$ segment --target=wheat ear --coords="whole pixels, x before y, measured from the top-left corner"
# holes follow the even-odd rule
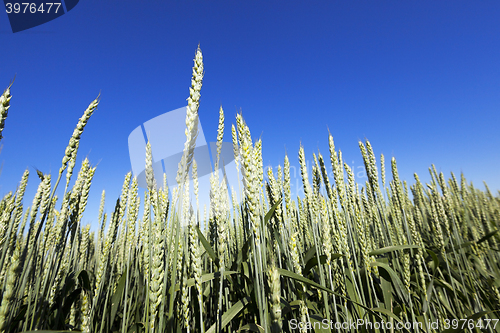
[[[88,121],[95,110],[99,103],[100,93],[97,98],[89,104],[83,115],[79,120],[70,140],[68,146],[66,147],[65,154],[62,161],[62,165],[59,171],[58,179],[54,188],[52,193],[54,193],[62,174],[67,167],[70,160],[76,159],[76,155],[78,148],[79,142],[84,129]],[[69,176],[67,176],[66,188],[65,193],[68,187],[72,172],[68,171]]]
[[[5,89],[3,93],[0,97],[0,140],[3,138],[2,133],[5,125],[5,121],[7,117],[9,108],[10,108],[10,99],[11,101],[10,86],[11,88],[13,82],[11,82],[11,84]]]

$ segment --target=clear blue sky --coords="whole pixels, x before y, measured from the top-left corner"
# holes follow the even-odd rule
[[[196,47],[200,43],[204,58],[205,72],[199,113],[207,141],[215,141],[219,106],[225,109],[228,130],[237,111],[241,109],[254,138],[263,137],[264,166],[282,164],[286,151],[296,166],[299,143],[304,145],[309,160],[318,149],[328,157],[328,128],[347,162],[356,168],[362,164],[357,141],[368,137],[377,155],[384,153],[388,162],[393,155],[397,159],[401,177],[413,184],[414,171],[426,182],[431,163],[448,176],[451,170],[458,175],[462,172],[480,188],[484,179],[494,192],[500,189],[499,165],[500,79],[500,1],[192,1],[86,0],[60,18],[26,31],[12,34],[6,13],[0,13],[0,88],[4,89],[16,74],[11,105],[2,139],[0,196],[15,189],[25,169],[29,166],[31,173],[25,205],[30,205],[38,182],[33,166],[56,177],[68,141],[79,118],[90,102],[101,92],[101,102],[83,134],[77,164],[87,155],[92,164],[99,163],[92,187],[85,222],[96,221],[101,190],[108,192],[106,210],[111,213],[125,175],[131,169],[127,139],[132,130],[151,118],[186,105]],[[231,141],[230,131],[226,131],[225,141]]]

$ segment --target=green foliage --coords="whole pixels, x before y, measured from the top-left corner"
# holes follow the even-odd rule
[[[54,195],[63,171],[53,185],[48,174],[40,176],[40,186],[31,207],[23,208],[23,197],[28,174],[23,176],[19,189],[0,200],[0,332],[208,332],[305,332],[307,324],[317,332],[351,332],[347,322],[423,323],[420,327],[395,329],[401,332],[459,332],[451,321],[469,319],[474,332],[495,332],[494,323],[499,318],[500,298],[499,231],[500,223],[500,198],[476,188],[462,176],[460,186],[453,173],[448,181],[431,167],[432,182],[424,185],[415,174],[416,184],[409,187],[399,179],[395,159],[391,162],[393,179],[386,184],[385,165],[381,164],[382,176],[380,180],[374,154],[368,141],[359,143],[369,179],[361,189],[355,184],[353,175],[329,136],[333,180],[329,178],[323,158],[314,156],[312,178],[308,175],[303,148],[299,150],[305,197],[293,202],[290,192],[289,163],[286,157],[284,173],[268,171],[268,179],[263,178],[261,141],[253,142],[242,116],[237,116],[237,132],[233,125],[234,152],[243,180],[241,191],[242,204],[230,203],[231,194],[224,181],[215,175],[212,179],[212,199],[208,217],[203,218],[189,200],[189,186],[180,186],[170,199],[165,189],[152,185],[146,190],[143,219],[138,219],[137,182],[128,173],[105,234],[106,216],[98,222],[103,225],[95,236],[80,224],[95,169],[85,160],[72,188],[67,187],[60,203]],[[180,164],[179,179],[187,178],[191,165],[196,165],[189,150],[196,135],[196,112],[188,115],[187,151]],[[192,104],[197,103],[203,70],[201,53],[198,49],[193,73]],[[72,140],[64,156],[63,165],[74,165],[78,144]],[[78,139],[98,100],[89,107],[77,127]],[[367,327],[357,327],[359,332],[385,332]],[[224,115],[221,107],[219,133],[222,138]]]

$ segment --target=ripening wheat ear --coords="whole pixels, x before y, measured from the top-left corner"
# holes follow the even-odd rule
[[[11,100],[10,88],[14,81],[14,79],[5,90],[1,96],[0,97],[0,141],[3,137],[2,134],[5,124],[5,120],[8,114],[8,111],[10,107],[10,98]]]
[[[97,107],[99,103],[100,92],[95,100],[89,104],[83,115],[79,120],[70,140],[68,146],[66,147],[65,154],[62,161],[62,165],[59,171],[59,175],[51,196],[52,198],[58,185],[63,172],[68,167],[68,163],[70,162],[70,166],[75,164],[69,161],[76,159],[76,155],[78,148],[79,142],[84,129],[89,119]],[[68,173],[65,191],[66,193],[72,173],[68,168]]]
[[[281,308],[281,292],[280,275],[276,266],[274,259],[269,266],[268,271],[268,283],[270,292],[269,295],[270,310],[271,324],[271,332],[281,332],[282,327]]]
[[[219,115],[219,121],[217,139],[216,146],[217,144],[217,154],[215,167],[214,169],[218,172],[220,160],[220,156],[222,145],[223,136],[224,128],[224,114],[222,106],[220,106]]]
[[[182,157],[180,161],[176,178],[177,183],[179,186],[185,182],[191,165],[196,141],[198,133],[198,113],[200,94],[204,74],[203,57],[200,49],[198,46],[194,61],[190,91],[190,95],[188,99],[188,105],[186,117],[186,128],[185,132],[186,136],[186,140]]]
[[[6,276],[6,281],[5,288],[3,293],[2,300],[0,308],[0,331],[4,333],[9,326],[10,316],[9,312],[9,308],[15,300],[14,298],[16,289],[15,288],[19,278],[20,248],[19,243],[15,248],[12,256],[10,259],[10,264]]]
[[[147,188],[148,186],[148,191],[155,191],[156,189],[156,181],[154,175],[154,171],[152,165],[153,164],[152,149],[149,140],[148,141],[146,145],[146,169],[145,169]]]

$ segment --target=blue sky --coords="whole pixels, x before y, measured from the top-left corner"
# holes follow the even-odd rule
[[[106,211],[111,212],[121,189],[123,178],[131,168],[127,139],[132,130],[151,118],[186,105],[196,47],[199,43],[204,57],[205,70],[199,114],[207,142],[216,140],[219,105],[224,106],[227,130],[233,122],[235,114],[241,109],[254,138],[262,137],[264,166],[281,166],[286,151],[296,166],[300,142],[304,147],[309,160],[318,149],[328,157],[328,128],[345,159],[357,172],[362,163],[357,140],[369,139],[377,155],[383,152],[387,160],[396,156],[401,177],[413,184],[414,171],[425,181],[429,180],[428,169],[433,162],[447,177],[451,170],[458,175],[462,172],[481,189],[484,179],[494,192],[500,189],[499,163],[500,83],[500,3],[496,1],[193,1],[86,0],[60,18],[29,30],[12,34],[6,13],[0,13],[0,88],[4,89],[16,74],[10,109],[3,135],[1,154],[0,196],[15,189],[25,169],[30,168],[31,173],[25,205],[30,205],[38,182],[34,167],[56,176],[68,141],[79,118],[90,102],[101,92],[101,102],[82,136],[77,165],[87,156],[94,165],[98,163],[84,222],[96,222],[101,190],[107,191]],[[232,141],[229,129],[223,140]],[[367,178],[358,177],[360,184]]]

